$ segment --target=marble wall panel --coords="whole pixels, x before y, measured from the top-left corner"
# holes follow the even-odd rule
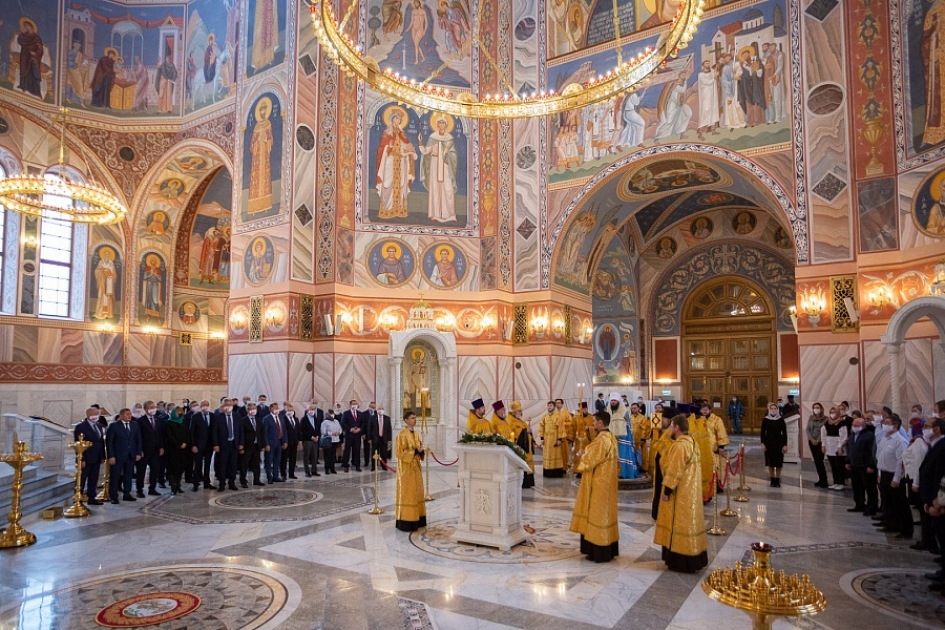
[[[459,417],[463,417],[470,408],[471,401],[480,397],[489,404],[497,398],[497,391],[496,364],[495,357],[481,356],[459,356],[458,361],[458,407],[461,411]]]
[[[13,336],[13,352],[12,361],[17,362],[32,363],[37,362],[38,350],[38,340],[39,328],[31,326],[15,326]]]
[[[514,364],[514,360],[512,357],[499,356],[495,357],[496,363],[496,386],[497,398],[501,398],[504,400],[514,400],[514,382],[513,378]]]
[[[207,350],[206,367],[220,369],[224,366],[225,348],[225,340],[212,339],[207,341]]]
[[[521,401],[525,417],[536,418],[545,412],[545,404],[551,397],[551,362],[549,356],[541,357],[516,357],[514,368],[514,390],[515,398]]]
[[[821,401],[828,409],[832,404],[846,399],[856,408],[861,404],[859,388],[859,376],[857,366],[849,364],[850,357],[863,361],[856,344],[838,344],[834,345],[800,346],[800,360],[801,364],[800,379],[801,399],[808,402]]]
[[[181,346],[176,349],[174,359],[176,367],[187,368],[193,367],[192,363],[193,361],[193,346]]]
[[[397,407],[391,407],[390,397],[391,395],[391,374],[388,362],[388,355],[375,355],[375,362],[377,367],[375,378],[375,395],[378,405],[384,405],[388,414],[393,416],[392,411]]]
[[[326,409],[334,404],[335,400],[334,391],[334,364],[333,355],[328,353],[315,353],[313,357],[314,369],[314,380],[313,395],[323,409]]]
[[[81,364],[82,362],[84,336],[85,332],[77,329],[62,329],[60,340],[61,347],[59,360],[63,363],[70,364]]]
[[[287,364],[283,354],[264,354],[234,355],[230,354],[229,359],[229,375],[228,390],[231,396],[240,396],[249,395],[255,399],[262,394],[267,395],[270,401],[285,401],[287,394]]]
[[[103,334],[103,350],[102,363],[108,365],[121,365],[123,361],[123,348],[124,344],[122,335],[119,333]]]
[[[44,400],[42,407],[42,416],[50,419],[62,426],[68,426],[78,420],[85,410],[80,410],[74,409],[73,400]]]
[[[0,361],[5,362],[9,362],[13,360],[13,348],[14,326],[10,325],[0,325]]]
[[[577,382],[585,385],[583,396],[585,402],[592,393],[593,362],[589,359],[584,359],[572,357],[551,356],[551,391],[554,398],[563,398],[568,409],[574,411],[578,406]]]
[[[342,402],[343,408],[347,408],[347,400],[354,399],[367,402],[374,399],[375,369],[375,355],[351,355],[337,354],[335,358],[335,399]],[[366,409],[366,404],[361,405]]]
[[[92,331],[83,331],[83,340],[81,348],[82,352],[82,363],[87,364],[103,364],[104,352],[104,334]]]
[[[207,368],[207,351],[210,340],[204,339],[194,339],[191,349],[191,367],[204,369]],[[222,365],[216,367],[222,367]]]
[[[141,334],[132,334],[128,336],[128,361],[130,365],[147,365],[151,355],[151,343],[154,336]]]
[[[36,362],[43,363],[59,363],[61,360],[61,329],[41,327],[37,329],[37,357]]]
[[[925,409],[935,400],[935,371],[933,363],[933,347],[935,339],[909,339],[903,344],[899,362],[899,372],[902,376],[902,387],[901,394],[902,408],[893,410],[906,417],[912,404],[921,404]],[[889,363],[886,346],[878,341],[865,341],[863,345],[863,356],[866,407],[877,407],[890,404],[892,399]]]
[[[155,335],[152,340],[150,351],[150,361],[147,365],[156,366],[169,366],[174,365],[174,352],[180,345],[178,336]]]
[[[308,353],[289,353],[288,358],[289,363],[288,372],[288,399],[303,406],[297,410],[300,416],[302,411],[313,396],[313,372],[306,369],[307,364],[312,363],[312,355]]]

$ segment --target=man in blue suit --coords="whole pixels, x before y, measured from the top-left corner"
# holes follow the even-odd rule
[[[212,432],[213,440],[213,450],[218,460],[217,469],[218,489],[221,493],[228,486],[230,490],[237,490],[236,479],[239,458],[243,450],[243,431],[241,419],[234,413],[231,400],[225,400]]]
[[[98,422],[100,413],[98,408],[90,407],[87,411],[87,418],[75,426],[73,438],[77,441],[81,438],[93,444],[82,454],[81,486],[88,497],[87,505],[102,505],[102,502],[95,499],[101,464],[105,461],[105,452],[104,433]]]
[[[199,410],[191,414],[191,449],[193,456],[194,466],[192,475],[193,485],[192,490],[196,492],[202,478],[205,489],[215,489],[210,478],[211,460],[213,456],[213,442],[211,438],[211,433],[216,420],[214,415],[210,410],[210,404],[208,400],[202,400],[200,404]]]
[[[109,465],[111,465],[109,493],[112,504],[118,504],[118,484],[121,480],[123,493],[122,498],[127,501],[137,501],[131,493],[133,480],[135,473],[135,463],[141,460],[143,453],[143,447],[140,429],[137,423],[132,421],[132,414],[130,409],[124,407],[119,414],[119,420],[111,424],[106,431],[106,445]]]
[[[278,405],[274,403],[268,408],[269,412],[263,419],[262,428],[265,469],[268,483],[280,482],[285,481],[279,475],[283,448],[287,447],[286,436],[286,431],[278,412]]]

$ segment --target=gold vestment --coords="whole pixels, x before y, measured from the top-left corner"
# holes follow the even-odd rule
[[[476,434],[491,434],[492,432],[490,421],[484,417],[480,419],[473,410],[469,411],[466,430],[467,433]]]
[[[689,418],[689,425],[690,429],[689,434],[698,446],[700,453],[701,479],[703,498],[711,495],[713,467],[714,461],[712,439],[709,433],[705,418],[701,416],[691,415]]]
[[[490,429],[491,433],[504,437],[511,440],[512,439],[513,429],[510,416],[508,416],[504,419],[500,418],[497,414],[494,413],[490,422]]]
[[[425,517],[424,491],[421,464],[421,458],[414,452],[423,446],[419,433],[405,426],[398,435],[395,442],[395,452],[397,460],[396,489],[396,507],[395,512],[397,521],[416,522]]]
[[[594,415],[574,415],[573,422],[575,429],[575,442],[574,469],[577,470],[580,465],[581,457],[577,453],[585,450],[590,443],[596,437],[598,433],[594,427]]]
[[[543,466],[545,470],[564,469],[561,446],[556,446],[557,441],[563,438],[559,429],[557,413],[555,412],[546,413],[542,417],[540,421],[539,434],[542,439],[543,453]]]
[[[617,497],[618,473],[618,446],[616,438],[608,431],[602,431],[588,446],[576,471],[582,474],[581,480],[570,525],[570,531],[583,535],[585,540],[595,545],[606,546],[619,540]]]
[[[706,528],[703,510],[700,461],[701,451],[690,436],[682,435],[671,443],[667,453],[661,457],[661,469],[663,473],[663,486],[672,490],[668,501],[660,501],[654,543],[662,546],[675,553],[688,556],[696,556],[707,550]]]

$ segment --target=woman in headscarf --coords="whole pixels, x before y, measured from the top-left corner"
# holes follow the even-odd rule
[[[177,405],[171,412],[168,420],[165,424],[165,452],[167,463],[168,478],[171,486],[172,494],[182,493],[181,482],[182,476],[187,466],[192,465],[192,457],[189,447],[189,429],[184,422],[184,409]]]
[[[818,475],[818,480],[813,486],[825,489],[829,487],[825,464],[825,457],[823,439],[822,433],[824,433],[823,428],[827,420],[827,416],[823,413],[823,405],[818,402],[813,404],[813,413],[809,418],[806,427],[806,433],[811,453]]]
[[[780,487],[780,474],[784,459],[784,454],[787,449],[787,435],[786,424],[780,412],[776,403],[772,402],[768,404],[768,413],[762,420],[760,432],[760,438],[765,459],[765,464],[768,468],[770,483],[770,487]]]

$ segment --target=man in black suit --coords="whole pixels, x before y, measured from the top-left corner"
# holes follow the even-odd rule
[[[214,452],[211,436],[215,423],[215,416],[210,410],[210,404],[208,400],[201,400],[199,411],[191,416],[191,442],[194,461],[193,478],[193,491],[198,491],[201,479],[205,489],[215,489],[210,477],[211,462]]]
[[[294,405],[285,401],[283,410],[280,415],[285,432],[285,447],[282,453],[280,464],[280,472],[282,479],[297,479],[295,472],[297,464],[298,451],[300,447],[300,421],[295,415]]]
[[[221,493],[227,486],[231,490],[237,490],[236,479],[239,457],[243,450],[243,434],[241,422],[234,415],[232,406],[227,399],[221,408],[221,412],[212,431],[213,450],[218,462],[217,467],[218,489]]]
[[[283,449],[285,444],[285,428],[278,411],[278,406],[274,403],[271,407],[267,407],[269,413],[263,416],[262,425],[264,460],[267,482],[271,484],[286,481],[279,475]],[[261,416],[260,405],[257,405],[257,417]]]
[[[157,415],[157,407],[153,400],[144,403],[145,415],[137,419],[141,435],[143,456],[136,464],[136,485],[138,498],[144,498],[144,488],[145,472],[149,467],[148,484],[148,494],[152,496],[160,496],[156,489],[159,476],[160,459],[164,453],[164,423]]]
[[[373,417],[368,419],[366,429],[372,448],[370,469],[373,471],[375,467],[373,456],[375,452],[379,454],[380,458],[386,462],[390,458],[389,446],[393,439],[392,430],[391,418],[385,414],[383,406],[381,406]]]
[[[270,414],[271,411],[266,394],[259,394],[257,402],[257,417],[264,418]]]
[[[80,438],[92,443],[89,448],[84,451],[82,456],[81,485],[88,498],[87,505],[102,505],[102,502],[96,499],[96,494],[100,468],[105,458],[105,451],[104,434],[98,422],[100,414],[98,408],[90,407],[87,411],[86,419],[76,425],[74,432],[74,438],[77,442]]]
[[[367,466],[372,463],[371,457],[374,451],[372,440],[371,424],[377,422],[377,406],[375,401],[370,401],[368,408],[363,414],[364,427],[363,450],[364,465]]]
[[[248,487],[247,473],[251,472],[254,476],[253,486],[264,486],[260,476],[260,455],[266,447],[261,424],[262,419],[258,417],[256,404],[249,402],[245,405],[246,416],[242,418],[243,436],[243,451],[240,458],[240,485],[244,488]]]
[[[935,501],[945,474],[945,399],[935,403],[935,418],[930,418],[925,428],[932,428],[930,447],[925,456],[919,470],[919,496],[923,511],[930,516],[932,532],[938,542],[939,549],[945,549],[945,513],[935,507]],[[939,570],[924,576],[932,581],[929,589],[942,592],[945,587],[945,566],[940,565]]]
[[[299,435],[303,450],[303,464],[306,477],[320,476],[317,470],[319,443],[322,423],[324,418],[322,411],[317,408],[314,400],[308,406],[305,416],[301,419]]]
[[[345,472],[349,472],[349,464],[352,460],[353,454],[353,463],[357,472],[361,472],[360,463],[361,456],[360,454],[363,432],[363,413],[358,411],[358,401],[354,399],[349,401],[349,409],[342,414],[341,422],[344,438],[344,446],[342,460],[342,466]]]
[[[131,409],[125,408],[119,412],[119,420],[111,424],[106,431],[106,445],[109,463],[112,467],[110,472],[109,495],[113,504],[118,504],[118,486],[120,480],[123,492],[122,497],[124,501],[137,501],[131,493],[132,487],[132,480],[135,474],[135,463],[141,460],[143,448],[139,425],[132,421]]]

